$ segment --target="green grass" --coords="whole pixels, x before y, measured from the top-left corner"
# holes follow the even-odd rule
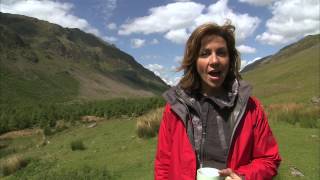
[[[24,16],[1,13],[0,30],[0,97],[0,105],[23,103],[27,101],[40,102],[68,102],[74,100],[86,100],[109,99],[117,97],[123,97],[127,98],[139,96],[147,96],[160,95],[168,86],[158,77],[138,63],[128,54],[112,46],[91,34],[83,32],[78,29],[74,29],[64,28],[47,22]]]
[[[260,98],[263,102],[263,104],[282,103],[294,102],[295,103],[309,103],[312,97],[319,96],[319,79],[320,75],[319,72],[320,62],[319,45],[310,48],[297,53],[293,51],[292,56],[287,56],[283,57],[263,66],[243,74],[243,79],[249,82],[253,85],[254,89],[254,95]]]
[[[44,72],[33,70],[20,71],[18,70],[14,71],[10,71],[4,68],[0,68],[1,90],[0,98],[1,104],[14,104],[23,102],[23,103],[31,101],[34,102],[63,102],[68,101],[75,97],[78,94],[79,84],[71,75],[66,73],[63,71],[50,74]],[[23,64],[24,68],[27,67]]]
[[[27,137],[23,137],[17,138],[13,140],[8,139],[6,140],[0,140],[0,144],[4,144],[8,145],[6,148],[0,149],[0,159],[3,157],[17,153],[26,151],[31,149],[37,146],[40,141],[41,141],[41,137],[38,135],[33,135],[35,136]]]
[[[136,120],[125,118],[123,119],[116,119],[100,122],[96,128],[87,128],[84,124],[79,124],[75,127],[58,133],[48,138],[49,144],[37,147],[35,141],[39,140],[38,136],[30,137],[33,141],[27,141],[19,139],[11,141],[11,144],[18,144],[29,147],[16,151],[31,159],[28,166],[3,179],[45,179],[54,179],[69,178],[88,177],[88,179],[113,179],[120,180],[125,179],[146,180],[153,179],[153,165],[157,138],[145,139],[138,138],[136,132]],[[317,180],[319,177],[319,150],[320,146],[319,129],[303,128],[279,121],[272,121],[271,126],[279,144],[281,155],[283,159],[277,180],[284,179],[300,179]],[[87,149],[80,151],[72,151],[70,147],[70,143],[80,139]],[[302,177],[291,177],[289,168],[293,166],[297,168],[306,176]]]
[[[135,128],[136,120],[123,119],[121,120],[110,120],[103,122],[94,128],[88,128],[81,125],[70,130],[59,133],[48,139],[50,143],[45,146],[37,148],[32,148],[24,154],[28,157],[34,157],[37,161],[31,161],[29,165],[12,176],[6,177],[9,179],[19,179],[23,178],[32,179],[38,179],[47,175],[53,174],[63,176],[63,172],[67,173],[66,170],[75,171],[88,167],[91,170],[100,172],[105,171],[115,179],[152,179],[153,175],[153,162],[155,150],[156,138],[145,140],[137,138]],[[70,147],[70,143],[80,138],[87,149],[80,151],[72,151]]]
[[[277,122],[277,124],[271,124],[273,132],[277,139],[279,145],[282,161],[277,179],[278,180],[296,179],[315,180],[319,179],[320,175],[319,173],[320,171],[319,165],[320,161],[320,146],[319,129],[310,129],[302,128],[285,123],[281,123]],[[290,173],[290,167],[296,167],[306,176],[302,177],[293,177]],[[315,135],[318,137],[313,137]]]

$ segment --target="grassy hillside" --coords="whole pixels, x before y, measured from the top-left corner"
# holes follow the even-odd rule
[[[152,119],[148,117],[137,117],[153,107],[157,102],[162,105],[160,100],[145,99],[145,103],[126,99],[84,102],[80,100],[89,100],[106,99],[115,97],[150,96],[159,93],[167,87],[150,72],[141,67],[129,56],[111,45],[101,41],[93,36],[76,29],[67,29],[31,18],[0,14],[0,76],[1,80],[0,93],[0,129],[4,128],[3,132],[17,128],[33,127],[35,123],[35,129],[0,135],[0,178],[9,180],[22,179],[109,179],[120,180],[124,179],[145,180],[153,179],[153,167],[157,138],[139,139],[136,130],[137,120]],[[284,48],[277,53],[243,74],[244,79],[254,85],[254,94],[260,98],[265,105],[269,105],[267,109],[271,126],[279,144],[281,155],[283,159],[277,180],[294,179],[319,180],[320,149],[318,108],[305,107],[299,103],[309,103],[311,98],[319,95],[319,36],[311,36],[299,42]],[[294,177],[291,173],[293,167],[303,173],[304,177]],[[95,121],[85,123],[80,121],[82,117],[95,118]],[[161,119],[161,112],[157,112],[156,118]]]
[[[266,59],[266,61],[262,61],[255,65],[255,67],[250,67],[250,70],[243,73],[243,78],[251,83],[254,88],[254,94],[262,100],[264,104],[281,103],[309,103],[312,97],[319,97],[320,75],[319,73],[320,69],[320,35],[310,36],[292,45],[282,49],[276,54]]]
[[[93,128],[88,128],[84,126],[79,126],[70,130],[58,134],[48,139],[50,143],[43,147],[28,149],[24,155],[32,159],[30,163],[24,170],[18,172],[12,176],[7,179],[19,179],[23,178],[32,179],[66,179],[64,178],[75,179],[82,178],[87,176],[91,179],[98,179],[104,174],[110,175],[114,179],[152,179],[153,163],[155,148],[155,139],[149,140],[143,140],[136,137],[135,130],[135,121],[128,119],[114,119],[99,123],[97,127]],[[30,138],[35,141],[25,140],[29,138],[16,139],[14,144],[18,146],[22,143],[29,144],[29,146],[36,147],[41,141],[41,136],[34,135]],[[80,140],[84,142],[85,150],[71,151],[70,143],[76,140]],[[94,174],[89,175],[90,172],[85,172],[92,170]],[[78,177],[76,173],[80,173],[83,177]]]
[[[32,136],[25,136],[17,138],[2,140],[3,144],[10,144],[8,147],[0,149],[0,155],[5,152],[21,154],[21,156],[29,158],[29,164],[24,168],[11,175],[3,178],[9,180],[14,180],[23,178],[30,179],[109,179],[121,180],[123,179],[146,180],[153,179],[153,174],[154,158],[157,138],[143,139],[138,138],[135,130],[137,119],[124,118],[120,119],[115,119],[99,122],[95,128],[89,128],[84,124],[78,124],[77,126],[49,137],[48,139],[50,143],[44,146],[41,145],[42,137],[41,132]],[[277,180],[295,179],[316,180],[319,178],[319,150],[320,146],[319,142],[318,129],[302,128],[279,121],[275,121],[271,119],[271,126],[279,144],[281,155],[283,159]],[[85,150],[72,151],[70,144],[76,140],[82,140]],[[294,177],[291,173],[291,168],[296,168],[304,174],[304,177]],[[160,120],[161,113],[157,112],[157,116]],[[0,163],[4,162],[6,158],[1,158]]]
[[[133,57],[117,48],[113,45],[103,41],[91,34],[83,32],[78,29],[63,28],[57,25],[25,16],[0,13],[0,80],[1,85],[0,92],[0,103],[5,104],[25,103],[30,101],[39,102],[49,101],[58,102],[62,102],[74,100],[87,100],[108,99],[116,97],[123,97],[152,96],[160,94],[168,87],[161,79],[135,61]]]

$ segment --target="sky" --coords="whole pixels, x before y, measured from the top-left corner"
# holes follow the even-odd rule
[[[170,85],[176,85],[183,73],[175,71],[182,59],[186,41],[193,30],[198,26],[207,22],[212,22],[222,25],[229,19],[236,28],[236,45],[241,54],[241,63],[242,67],[266,56],[276,53],[279,49],[308,35],[320,33],[320,0],[71,0],[0,0],[0,11],[7,13],[26,15],[57,24],[63,27],[76,28],[95,35],[101,39],[116,46],[123,51],[133,56],[136,61],[152,71]]]

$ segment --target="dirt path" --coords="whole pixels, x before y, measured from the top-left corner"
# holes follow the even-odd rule
[[[0,140],[8,139],[12,139],[20,137],[29,136],[31,136],[37,134],[42,133],[42,129],[36,128],[34,129],[27,129],[15,131],[8,132],[4,134],[0,135]]]

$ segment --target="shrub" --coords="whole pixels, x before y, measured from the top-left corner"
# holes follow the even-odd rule
[[[86,180],[90,179],[99,180],[106,180],[113,179],[113,178],[115,175],[114,174],[109,172],[106,168],[98,168],[98,169],[90,167],[91,166],[83,165],[85,166],[78,168],[80,169],[62,169],[58,171],[52,170],[54,171],[50,171],[39,176],[38,179],[44,179],[48,180],[53,179],[68,179]]]
[[[4,133],[8,131],[26,128],[30,127],[39,126],[44,129],[45,127],[55,128],[57,121],[63,119],[67,123],[75,124],[82,117],[87,115],[108,118],[115,118],[123,116],[139,116],[153,109],[163,106],[166,102],[160,97],[152,97],[150,98],[130,98],[126,99],[122,98],[113,99],[101,101],[57,103],[49,101],[38,103],[32,102],[28,102],[21,104],[12,104],[0,103],[0,133]]]
[[[24,157],[20,155],[14,155],[10,157],[9,157],[3,161],[0,167],[1,172],[3,176],[6,176],[12,174],[18,170],[24,167],[28,164],[29,161]]]
[[[60,132],[65,130],[69,128],[70,125],[63,120],[58,120],[57,122],[56,120],[55,128],[55,132]]]
[[[300,104],[291,103],[289,104],[275,104],[271,105],[267,108],[267,112],[269,117],[272,121],[279,122],[285,122],[289,124],[295,125],[299,125],[300,127],[309,128],[318,128],[320,124],[319,113],[320,108],[316,106],[311,106]]]
[[[301,127],[308,128],[319,128],[320,120],[319,114],[320,110],[320,108],[318,107],[314,108],[308,108],[303,111],[301,115],[301,117],[299,122]]]
[[[319,125],[318,120],[310,119],[305,119],[302,121],[300,121],[300,126],[304,128],[315,128],[319,127]]]
[[[17,153],[17,151],[15,147],[11,147],[7,145],[5,146],[3,146],[2,149],[0,147],[0,157],[2,158],[3,157],[8,156],[12,154]]]
[[[147,138],[156,136],[158,132],[160,124],[163,108],[159,108],[154,111],[148,113],[142,116],[137,119],[136,130],[138,137],[143,138]]]
[[[82,141],[83,140],[76,140],[71,142],[71,147],[72,151],[79,150],[85,150],[86,149]]]

